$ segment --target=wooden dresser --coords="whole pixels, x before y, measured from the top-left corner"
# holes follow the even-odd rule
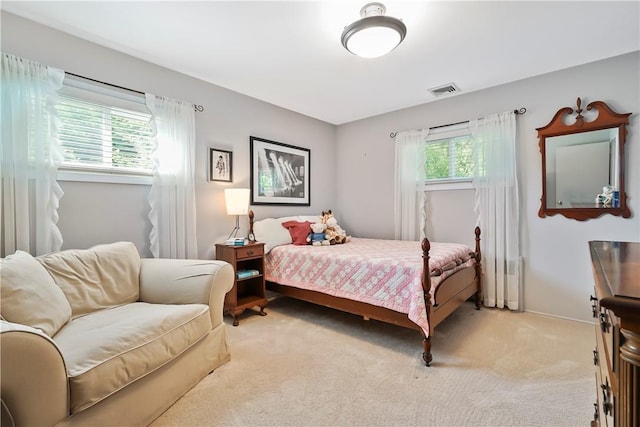
[[[589,245],[595,282],[595,297],[591,297],[593,316],[597,319],[596,328],[596,348],[594,352],[594,362],[596,366],[597,398],[592,426],[607,426],[640,427],[640,243],[601,241],[590,241]]]

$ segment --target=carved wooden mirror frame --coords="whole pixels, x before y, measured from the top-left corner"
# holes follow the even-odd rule
[[[624,184],[625,174],[625,143],[630,113],[619,114],[615,112],[603,101],[593,101],[586,106],[586,111],[597,110],[597,117],[591,121],[586,121],[582,114],[581,99],[577,97],[577,110],[567,107],[560,109],[546,126],[538,128],[539,146],[542,157],[542,189],[541,206],[538,213],[540,218],[559,214],[568,218],[582,221],[600,216],[604,214],[609,214],[628,218],[631,214],[627,204],[627,197]],[[618,129],[618,140],[617,149],[619,154],[618,177],[619,202],[618,206],[602,206],[595,203],[595,193],[593,206],[569,207],[565,208],[547,207],[547,138],[600,130]],[[565,124],[565,117],[577,113],[574,124]]]

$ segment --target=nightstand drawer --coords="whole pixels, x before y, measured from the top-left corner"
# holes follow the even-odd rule
[[[236,249],[236,257],[238,260],[243,259],[257,257],[262,257],[264,254],[264,245],[250,245],[246,247],[241,247]]]

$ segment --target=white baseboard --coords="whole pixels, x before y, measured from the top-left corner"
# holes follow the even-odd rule
[[[563,316],[554,315],[531,310],[524,310],[524,312],[542,316],[547,317],[554,318],[571,321],[587,324],[591,325],[595,325],[596,321],[586,321],[578,319],[571,318]]]

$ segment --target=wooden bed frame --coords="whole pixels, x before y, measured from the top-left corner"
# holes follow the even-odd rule
[[[475,308],[479,311],[482,298],[482,279],[480,237],[481,232],[479,227],[475,227],[475,251],[471,254],[475,261],[473,266],[464,268],[444,279],[438,286],[434,295],[434,303],[431,302],[430,294],[431,284],[429,272],[429,258],[430,242],[426,237],[422,242],[423,262],[422,283],[430,336],[426,336],[422,328],[409,319],[407,314],[398,312],[385,308],[361,302],[304,289],[283,285],[273,282],[267,281],[267,288],[282,295],[336,309],[361,316],[366,320],[372,319],[420,331],[423,337],[423,360],[428,367],[432,361],[431,346],[431,337],[436,326],[457,308],[475,294]],[[250,209],[249,214],[249,232],[253,235],[254,213]]]

